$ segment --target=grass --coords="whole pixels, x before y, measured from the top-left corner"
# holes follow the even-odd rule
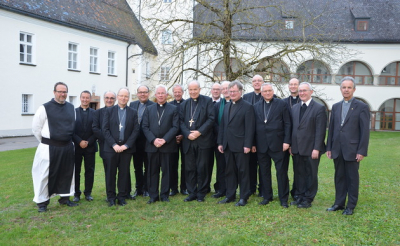
[[[101,159],[96,157],[96,174],[93,195],[95,200],[90,203],[84,200],[80,201],[80,206],[73,208],[58,205],[57,198],[52,198],[47,213],[39,214],[33,200],[31,169],[35,148],[0,152],[0,245],[58,245],[62,244],[99,245],[129,244],[138,245],[174,245],[181,244],[204,245],[262,245],[273,244],[306,245],[317,243],[333,245],[375,244],[380,245],[400,245],[399,224],[399,214],[400,132],[371,132],[369,155],[360,165],[360,195],[358,205],[353,216],[345,216],[338,212],[329,213],[324,210],[334,202],[333,162],[323,155],[319,169],[319,190],[312,207],[308,209],[298,209],[294,207],[285,210],[279,206],[275,179],[273,184],[275,201],[265,206],[258,206],[260,198],[254,195],[249,200],[249,204],[244,207],[235,207],[232,203],[223,205],[216,204],[217,200],[208,195],[204,203],[193,202],[183,203],[184,196],[180,195],[171,198],[171,203],[146,204],[148,198],[141,197],[134,201],[129,201],[127,206],[109,208],[105,201],[104,174]]]

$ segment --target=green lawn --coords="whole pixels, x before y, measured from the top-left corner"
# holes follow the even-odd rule
[[[333,163],[324,156],[321,160],[319,172],[319,191],[311,209],[298,209],[294,206],[287,209],[281,208],[277,196],[276,181],[273,182],[275,201],[263,207],[257,204],[262,199],[254,195],[250,198],[247,207],[235,207],[233,203],[222,205],[216,204],[217,200],[208,195],[204,203],[193,202],[187,203],[183,202],[184,196],[180,195],[171,198],[171,203],[158,203],[146,205],[148,198],[141,197],[134,201],[129,201],[127,206],[109,208],[105,201],[104,173],[101,159],[97,157],[95,182],[93,194],[94,202],[81,201],[80,206],[73,208],[58,205],[57,198],[52,198],[48,212],[39,214],[33,200],[33,192],[31,174],[31,167],[35,149],[29,149],[0,152],[0,245],[30,245],[34,244],[49,245],[61,244],[96,245],[128,244],[141,245],[171,245],[182,244],[205,245],[262,245],[271,244],[308,245],[315,243],[334,245],[374,244],[381,245],[400,245],[399,214],[400,132],[372,132],[368,157],[360,164],[360,193],[358,205],[353,216],[345,216],[338,212],[329,213],[324,210],[334,202]]]

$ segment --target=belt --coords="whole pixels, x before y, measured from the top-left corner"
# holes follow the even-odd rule
[[[62,147],[66,146],[71,143],[71,140],[67,141],[59,141],[43,137],[42,136],[42,140],[41,143],[54,146],[58,147]]]

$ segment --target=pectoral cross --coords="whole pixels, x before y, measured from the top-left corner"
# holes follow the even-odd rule
[[[123,127],[121,123],[119,125],[119,130],[120,132]]]
[[[192,118],[189,122],[190,124],[190,128],[192,125],[193,122],[194,124],[194,120]]]
[[[267,123],[267,120],[265,118],[264,123]]]

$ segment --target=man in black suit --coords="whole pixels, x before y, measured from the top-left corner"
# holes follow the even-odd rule
[[[261,94],[261,86],[264,82],[263,78],[259,75],[255,75],[252,79],[252,84],[254,91],[243,95],[243,99],[253,105],[262,100],[263,100]],[[258,164],[257,155],[258,154],[253,151],[249,154],[250,156],[249,165],[250,185],[250,189],[251,195],[255,193],[257,189],[257,178]],[[263,195],[262,194],[261,184],[262,182],[260,174],[259,177],[259,192],[260,192],[259,196]]]
[[[325,152],[325,143],[324,143],[326,132],[327,118],[324,106],[314,101],[311,96],[313,92],[311,84],[307,82],[302,82],[299,87],[299,95],[302,102],[293,106],[292,111],[292,144],[290,150],[290,152],[293,156],[295,170],[294,171],[294,175],[296,175],[296,189],[299,191],[297,200],[291,203],[291,205],[297,205],[298,208],[309,208],[317,193],[318,187],[318,168],[321,155]]]
[[[100,155],[103,161],[104,173],[105,175],[107,170],[106,167],[106,163],[104,160],[104,136],[102,131],[103,127],[103,121],[104,115],[106,108],[108,108],[114,106],[116,99],[116,95],[115,93],[111,91],[106,91],[103,96],[104,100],[105,107],[99,109],[94,112],[93,116],[93,120],[92,129],[94,134],[98,140],[98,143]],[[106,174],[105,177],[105,182],[107,182],[106,178]]]
[[[177,152],[176,134],[177,134],[179,127],[179,115],[175,106],[171,104],[166,103],[167,97],[167,88],[163,85],[157,85],[155,91],[155,95],[157,99],[157,104],[150,105],[143,115],[143,121],[142,126],[143,132],[147,140],[145,150],[148,155],[149,164],[148,177],[148,189],[150,200],[146,203],[150,204],[160,200],[165,202],[169,202],[169,173],[171,153]],[[161,186],[161,191],[159,191],[160,167],[162,171]]]
[[[370,114],[368,106],[362,102],[354,98],[353,95],[356,89],[354,78],[350,77],[344,77],[341,81],[340,89],[343,96],[343,100],[333,105],[331,113],[327,144],[327,155],[329,159],[334,159],[335,173],[334,179],[335,183],[335,204],[326,211],[332,211],[342,210],[345,208],[346,198],[348,196],[347,206],[343,214],[346,215],[352,215],[353,211],[357,204],[359,189],[359,167],[360,163],[367,154],[369,141],[369,130]]]
[[[185,169],[185,159],[182,147],[182,142],[183,136],[181,132],[179,126],[179,130],[176,136],[176,141],[178,150],[171,154],[170,171],[170,196],[173,196],[179,193],[178,188],[178,183],[179,177],[178,173],[179,169],[179,160],[181,160],[180,184],[181,194],[186,195],[190,194],[186,190]],[[174,99],[171,104],[177,107],[178,115],[180,111],[180,106],[184,99],[182,98],[183,94],[183,89],[181,85],[175,84],[172,88]]]
[[[185,202],[196,200],[203,203],[206,193],[207,195],[208,173],[208,158],[214,145],[213,138],[214,110],[211,98],[206,96],[200,95],[200,85],[198,81],[193,81],[188,84],[190,99],[185,100],[182,104],[180,110],[180,126],[183,137],[182,143],[185,156],[185,167],[186,183],[189,196],[184,199]]]
[[[215,157],[217,165],[216,182],[214,185],[214,188],[216,192],[212,197],[216,198],[220,198],[226,196],[226,190],[225,171],[226,163],[225,158],[223,153],[219,152],[217,140],[218,136],[219,126],[220,125],[225,106],[230,102],[229,86],[230,82],[228,81],[222,81],[221,84],[221,90],[223,97],[219,102],[214,105],[215,113],[214,133],[215,139]]]
[[[149,100],[149,88],[144,85],[138,87],[137,92],[138,100],[131,102],[129,106],[137,111],[138,121],[140,125],[140,132],[135,144],[136,146],[136,151],[133,155],[133,161],[136,183],[136,190],[132,198],[133,198],[139,195],[149,196],[148,192],[147,181],[148,160],[147,155],[145,151],[146,138],[142,130],[142,117],[148,106],[149,106],[155,103]],[[131,184],[129,184],[129,193],[131,190]]]
[[[130,161],[132,156],[136,149],[135,142],[138,136],[140,128],[137,117],[137,111],[127,106],[130,94],[128,88],[121,88],[117,93],[118,105],[106,109],[103,121],[103,132],[105,140],[104,149],[104,160],[106,164],[107,171],[106,175],[107,195],[109,206],[115,206],[115,200],[118,199],[118,204],[122,206],[126,205],[125,198],[128,196],[129,172]],[[118,193],[116,196],[116,181],[117,169],[118,171]]]
[[[255,123],[254,110],[251,104],[243,100],[241,97],[243,89],[243,85],[238,81],[232,81],[229,85],[230,98],[231,102],[227,104],[224,110],[218,134],[218,148],[221,153],[224,153],[226,162],[226,198],[218,203],[222,204],[232,202],[236,199],[236,190],[239,183],[240,188],[240,200],[234,206],[245,206],[250,195],[249,165],[249,155],[253,142]]]
[[[96,136],[94,134],[92,129],[93,117],[95,110],[89,107],[91,98],[91,93],[86,90],[81,92],[80,96],[81,106],[75,109],[76,118],[73,139],[75,147],[75,192],[73,202],[79,202],[81,193],[80,186],[80,176],[82,164],[82,160],[84,160],[85,174],[85,188],[84,193],[86,201],[93,201],[93,198],[91,194],[93,186],[94,181],[95,163],[95,154],[97,150]]]
[[[256,120],[256,150],[258,157],[258,161],[260,168],[260,174],[262,177],[262,194],[264,199],[258,204],[265,205],[273,200],[273,195],[271,173],[271,159],[274,161],[275,165],[278,188],[279,199],[282,207],[287,208],[288,206],[289,187],[288,174],[288,163],[284,163],[284,153],[288,149],[291,142],[291,120],[288,106],[283,100],[273,97],[274,93],[273,86],[269,83],[264,83],[261,88],[261,93],[264,99],[254,105],[255,116]]]
[[[289,111],[291,114],[291,110],[293,106],[301,101],[298,94],[298,88],[300,83],[298,79],[297,78],[293,78],[289,80],[288,88],[290,93],[289,97],[283,99],[287,104],[288,105],[290,110]],[[290,192],[291,196],[295,201],[297,199],[295,181],[295,175],[293,175],[292,188]],[[288,149],[287,151],[283,152],[285,153],[284,160],[284,164],[285,166],[289,166],[289,162],[290,154]],[[294,170],[294,165],[293,167],[293,172]]]

